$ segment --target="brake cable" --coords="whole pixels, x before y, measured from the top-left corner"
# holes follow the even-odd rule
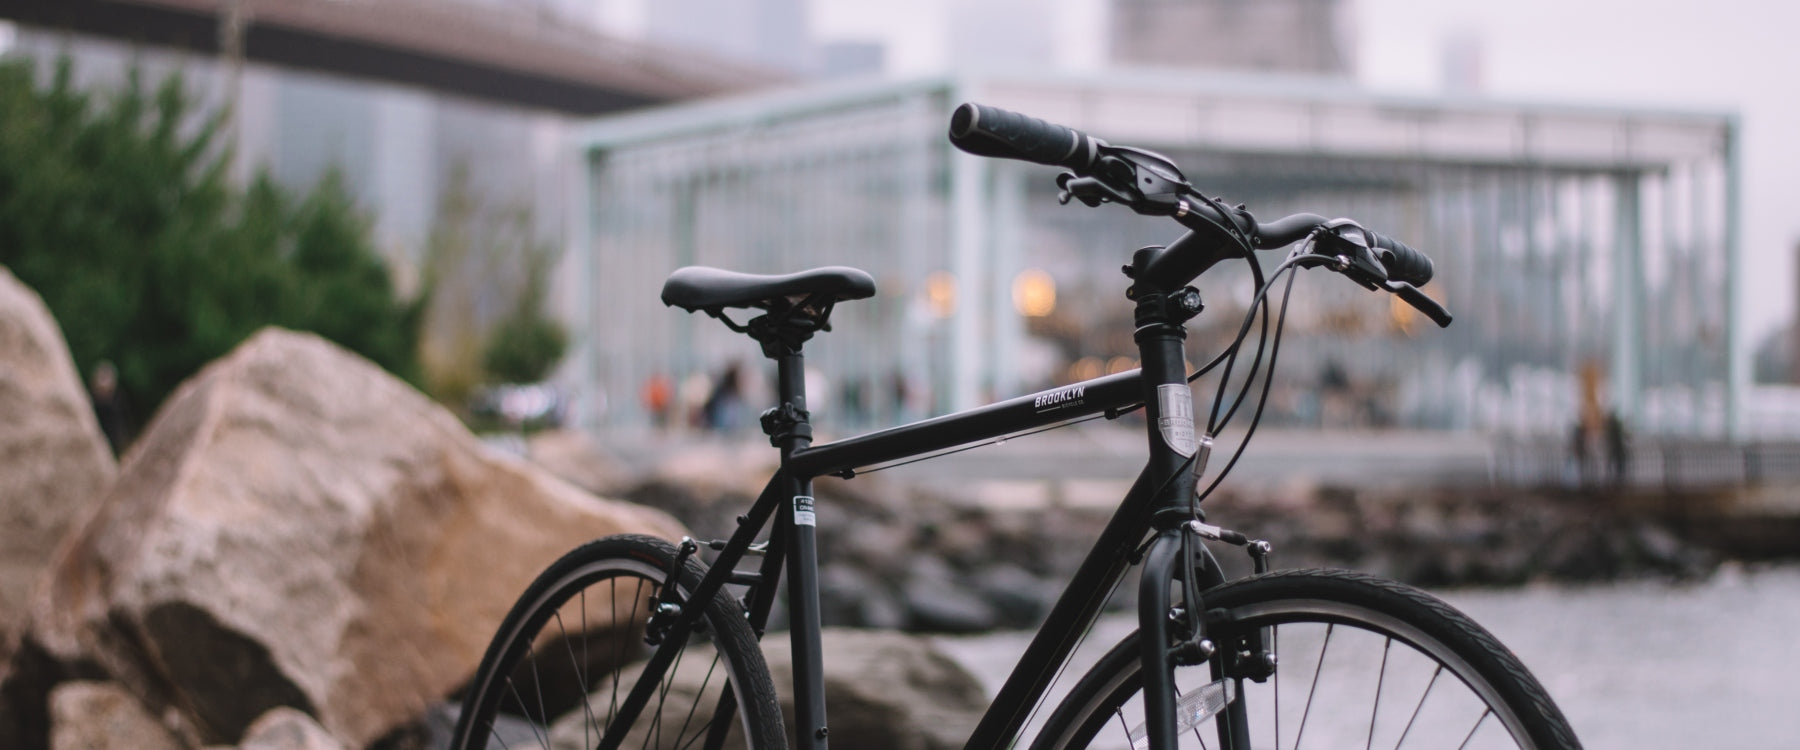
[[[1212,493],[1235,466],[1247,447],[1262,417],[1272,386],[1272,381],[1293,286],[1297,275],[1296,269],[1299,256],[1294,256],[1282,264],[1270,278],[1273,279],[1286,271],[1289,276],[1281,301],[1274,334],[1274,341],[1270,350],[1268,368],[1265,374],[1263,390],[1244,436],[1230,459],[1204,491],[1197,493],[1197,501],[1202,501]]]

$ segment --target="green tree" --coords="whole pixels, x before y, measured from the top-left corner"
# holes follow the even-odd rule
[[[544,312],[549,276],[558,257],[554,248],[536,239],[532,213],[527,205],[499,205],[483,200],[472,185],[466,164],[453,163],[448,180],[440,196],[436,220],[426,251],[423,271],[428,307],[423,311],[421,358],[427,392],[444,403],[461,404],[484,382],[528,383],[543,380],[563,356],[568,341],[564,327]]]
[[[561,359],[568,344],[567,330],[543,311],[552,255],[546,252],[526,253],[523,259],[524,271],[523,288],[512,311],[498,323],[488,335],[483,355],[484,369],[492,379],[507,383],[532,383],[544,380]]]
[[[75,89],[68,60],[60,61],[47,84],[39,86],[33,62],[16,60],[0,63],[0,261],[42,296],[63,329],[78,367],[85,373],[103,359],[117,364],[122,389],[147,414],[181,381],[267,324],[316,331],[408,378],[416,374],[417,305],[399,300],[369,236],[368,222],[337,178],[326,178],[298,199],[262,174],[240,189],[226,177],[232,155],[219,141],[220,116],[195,110],[179,76],[169,78],[148,92],[135,72],[118,92],[96,94]]]

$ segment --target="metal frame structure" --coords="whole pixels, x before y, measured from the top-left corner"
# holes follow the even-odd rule
[[[1033,323],[1012,309],[1012,281],[1024,269],[1047,269],[1072,320],[1116,314],[1083,307],[1124,302],[1087,293],[1115,273],[1118,250],[1168,240],[1107,212],[1061,211],[1030,193],[1047,189],[1042,167],[952,159],[940,136],[947,112],[960,100],[976,99],[1169,153],[1188,168],[1189,178],[1261,213],[1323,208],[1410,239],[1440,261],[1439,293],[1462,314],[1458,335],[1412,339],[1409,319],[1342,312],[1368,306],[1353,290],[1318,288],[1295,300],[1294,336],[1308,339],[1287,390],[1316,391],[1311,374],[1339,364],[1367,387],[1391,424],[1532,434],[1564,434],[1579,409],[1575,371],[1591,360],[1606,369],[1607,405],[1636,430],[1683,435],[1733,435],[1747,374],[1735,304],[1739,231],[1738,121],[1730,114],[1380,95],[1321,79],[1134,72],[1082,76],[1014,76],[845,84],[716,100],[593,121],[576,135],[588,172],[571,233],[580,271],[576,386],[610,396],[609,411],[585,414],[588,425],[643,423],[633,395],[653,372],[675,377],[717,370],[729,357],[723,335],[686,321],[617,313],[676,266],[697,262],[765,274],[824,264],[859,265],[876,275],[883,293],[872,306],[848,310],[839,324],[867,335],[821,347],[826,372],[848,373],[885,422],[969,408],[999,395],[1075,379],[1026,365]],[[1129,368],[1129,348],[1096,340],[1093,353]],[[905,383],[925,401],[905,402],[888,383]],[[1425,363],[1402,374],[1385,366],[1400,359]]]

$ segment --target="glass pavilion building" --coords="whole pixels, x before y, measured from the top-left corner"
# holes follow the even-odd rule
[[[756,373],[765,369],[754,344],[712,320],[661,307],[656,297],[664,276],[680,265],[704,264],[760,274],[833,264],[859,266],[877,277],[878,297],[840,306],[833,327],[808,346],[809,361],[837,379],[813,390],[822,426],[857,427],[948,411],[1134,365],[1120,268],[1135,247],[1171,241],[1180,228],[1115,207],[1059,206],[1051,168],[965,156],[944,139],[950,110],[965,99],[1000,106],[1174,157],[1192,184],[1267,219],[1301,211],[1349,217],[1428,252],[1438,268],[1427,289],[1458,317],[1442,331],[1401,305],[1326,273],[1303,273],[1294,289],[1269,418],[1286,423],[1414,427],[1564,435],[1580,409],[1583,375],[1633,431],[1696,436],[1726,434],[1735,425],[1743,376],[1731,299],[1737,288],[1736,118],[1728,114],[1377,95],[1338,81],[1307,78],[1132,72],[1080,77],[1002,76],[833,86],[708,101],[594,121],[577,132],[589,173],[573,233],[577,354],[571,367],[589,426],[643,424],[645,383],[716,374],[737,361]],[[1251,293],[1241,266],[1201,280],[1209,311],[1189,327],[1191,357],[1208,360],[1235,332]]]

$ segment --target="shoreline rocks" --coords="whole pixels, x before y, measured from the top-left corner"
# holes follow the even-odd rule
[[[1224,489],[1206,502],[1209,520],[1274,543],[1274,566],[1354,568],[1423,586],[1513,585],[1536,581],[1591,582],[1646,576],[1690,578],[1708,574],[1723,556],[1719,551],[1670,532],[1667,517],[1644,511],[1642,501],[1579,493],[1534,492],[1495,487],[1359,488],[1306,484]],[[1033,627],[1048,610],[1108,520],[1111,509],[1057,503],[987,505],[868,477],[816,480],[822,608],[826,625],[950,633]],[[735,515],[748,509],[774,465],[756,462],[764,447],[709,445],[650,467],[625,497],[684,519],[707,538],[724,538],[735,526]],[[1214,551],[1232,576],[1250,573],[1251,560],[1239,549],[1220,544]],[[1122,591],[1113,606],[1129,607],[1130,591]]]
[[[46,662],[36,679],[53,683],[86,672],[118,682],[155,714],[170,718],[183,747],[238,743],[264,713],[284,705],[309,715],[342,743],[359,749],[414,723],[470,678],[495,628],[525,585],[556,557],[590,538],[629,531],[678,538],[684,527],[662,512],[592,496],[540,469],[483,447],[452,415],[372,364],[315,336],[271,329],[259,334],[182,386],[146,430],[95,514],[68,538],[34,603],[26,644]],[[9,710],[18,716],[41,711],[45,698],[22,695]]]

